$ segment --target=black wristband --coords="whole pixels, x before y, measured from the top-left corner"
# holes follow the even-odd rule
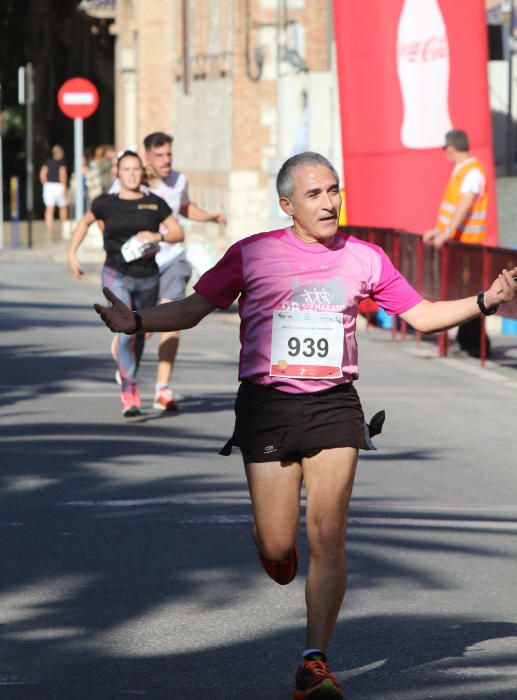
[[[137,312],[133,312],[133,316],[135,321],[135,326],[134,330],[127,332],[125,334],[132,335],[142,331],[142,320],[141,315]]]
[[[492,315],[496,313],[499,307],[499,304],[493,307],[487,308],[484,303],[485,292],[482,291],[477,294],[477,303],[480,310],[483,315],[487,316]]]

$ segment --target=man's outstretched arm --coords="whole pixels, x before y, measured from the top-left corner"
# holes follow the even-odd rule
[[[464,323],[480,315],[480,309],[477,303],[477,296],[457,300],[432,302],[424,300],[404,313],[400,314],[401,318],[418,331],[425,333],[431,333],[451,328]],[[504,270],[496,279],[485,293],[484,298],[484,304],[487,309],[496,307],[500,304],[509,302],[517,297],[517,267],[510,271]]]
[[[137,315],[112,292],[104,286],[103,293],[112,305],[108,307],[98,304],[94,304],[95,311],[99,314],[106,325],[113,332],[122,332],[128,334],[137,332],[166,331],[181,330],[191,328],[198,324],[204,317],[218,307],[196,292],[181,301],[165,303],[155,307],[139,311]]]

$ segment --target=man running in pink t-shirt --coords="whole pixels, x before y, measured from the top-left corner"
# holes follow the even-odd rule
[[[235,406],[236,417],[234,433],[221,453],[228,454],[233,444],[239,446],[243,456],[254,515],[253,536],[263,568],[278,583],[287,584],[296,576],[299,555],[296,543],[299,522],[301,485],[305,485],[309,562],[306,586],[307,622],[306,647],[295,678],[294,698],[344,698],[338,680],[328,671],[326,651],[345,593],[347,577],[345,546],[348,513],[359,449],[371,445],[359,399],[352,382],[358,377],[356,321],[360,300],[370,297],[390,313],[397,314],[417,330],[426,333],[454,327],[511,300],[517,295],[516,270],[502,272],[487,291],[461,300],[432,303],[422,299],[393,266],[381,249],[336,230],[341,202],[338,177],[330,162],[317,153],[304,153],[290,158],[278,172],[277,187],[281,209],[293,219],[292,227],[251,236],[233,244],[217,265],[202,276],[188,299],[133,313],[107,289],[103,291],[113,307],[94,306],[110,330],[127,333],[189,329],[217,308],[228,308],[238,297],[241,326],[240,385]]]

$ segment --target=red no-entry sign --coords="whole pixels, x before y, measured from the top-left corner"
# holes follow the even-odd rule
[[[74,169],[76,176],[76,185],[74,215],[76,221],[82,218],[84,212],[83,189],[83,120],[89,117],[96,111],[99,101],[99,96],[96,87],[89,81],[83,78],[74,78],[65,82],[58,91],[58,104],[62,112],[68,117],[74,120]]]
[[[88,80],[83,78],[74,78],[65,82],[58,91],[58,104],[61,110],[67,117],[76,119],[77,118],[85,119],[92,115],[97,109],[99,102],[99,96],[95,85]]]

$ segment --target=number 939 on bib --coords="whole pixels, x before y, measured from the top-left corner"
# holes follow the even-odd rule
[[[296,378],[317,379],[342,377],[342,369],[344,328],[342,315],[330,312],[273,311],[270,375]]]

